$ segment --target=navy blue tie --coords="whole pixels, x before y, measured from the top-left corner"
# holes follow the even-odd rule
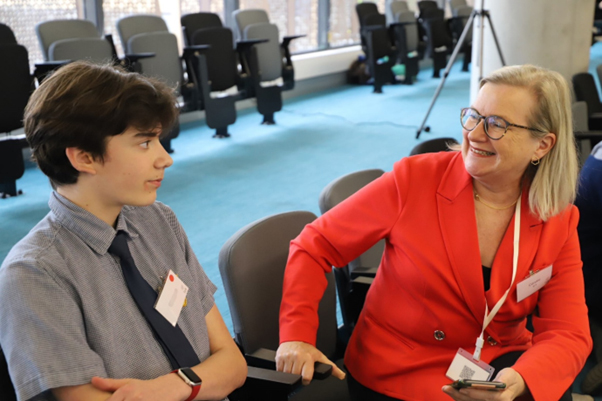
[[[121,266],[126,284],[137,306],[152,328],[156,338],[167,356],[173,369],[195,366],[201,362],[190,343],[178,325],[172,326],[159,312],[154,309],[154,305],[158,296],[154,289],[143,278],[135,264],[127,244],[127,233],[119,231],[108,250],[109,253],[119,257]]]

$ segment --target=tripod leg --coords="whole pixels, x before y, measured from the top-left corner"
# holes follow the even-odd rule
[[[477,15],[477,11],[473,10],[456,45],[450,58],[443,76],[442,80],[438,86],[434,96],[429,107],[422,123],[417,132],[416,139],[419,139],[420,134],[424,128],[429,115],[443,87],[451,69],[466,38],[469,29],[472,29],[473,24],[475,15]]]
[[[500,45],[495,31],[494,26],[491,19],[488,11],[484,13],[489,23],[489,24],[496,46],[502,65],[502,66],[506,66],[505,60],[504,60]]]

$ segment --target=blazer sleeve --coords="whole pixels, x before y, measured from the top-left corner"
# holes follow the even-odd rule
[[[395,165],[393,172],[386,173],[326,213],[304,229],[298,237],[291,242],[290,251],[284,278],[283,295],[280,311],[280,342],[301,341],[315,345],[318,325],[318,306],[327,285],[325,273],[331,272],[332,266],[342,267],[360,255],[380,240],[387,237],[400,215],[402,207],[402,200],[409,185],[409,163],[403,159]]]
[[[534,328],[533,345],[517,362],[513,368],[520,373],[529,388],[534,400],[549,400],[556,399],[570,387],[574,379],[582,369],[591,350],[592,346],[584,294],[584,285],[577,228],[579,218],[577,209],[573,207],[569,214],[567,239],[553,264],[553,278],[539,291],[538,313],[533,315],[533,324]]]

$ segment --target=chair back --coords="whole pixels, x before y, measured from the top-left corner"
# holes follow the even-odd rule
[[[587,103],[584,101],[579,101],[572,104],[573,127],[574,133],[581,132],[589,132],[588,119],[588,112]]]
[[[367,26],[365,22],[365,18],[370,15],[375,14],[379,14],[379,12],[376,3],[367,2],[363,2],[365,3],[360,3],[356,4],[356,11],[360,25],[360,28]]]
[[[449,137],[443,138],[438,138],[425,141],[415,146],[410,152],[410,156],[426,153],[434,153],[444,151],[450,151],[449,146],[450,145],[458,144],[457,140],[453,138]]]
[[[321,192],[319,198],[319,205],[321,213],[325,213],[349,197],[368,184],[381,176],[385,172],[380,169],[371,169],[356,172],[345,175],[329,183]],[[355,267],[377,267],[380,263],[384,249],[384,240],[376,244],[353,261],[349,263],[351,273]]]
[[[165,21],[160,17],[153,15],[136,15],[123,18],[117,21],[117,28],[125,53],[154,53],[154,57],[143,59],[139,61],[143,74],[160,79],[168,84],[179,88],[183,80],[182,65],[180,61],[176,36],[168,31]]]
[[[251,24],[246,26],[243,33],[243,39],[247,40],[258,39],[268,39],[268,42],[262,43],[255,45],[259,67],[261,74],[261,81],[264,82],[276,80],[282,76],[282,55],[280,49],[278,27],[274,24],[264,23]]]
[[[22,126],[23,113],[34,87],[33,78],[30,73],[29,66],[28,53],[25,47],[17,44],[8,44],[4,45],[0,45],[0,75],[0,109],[0,133],[9,132],[21,128]]]
[[[406,54],[418,50],[420,40],[419,39],[418,25],[414,13],[411,11],[402,11],[395,14],[394,22],[405,23],[403,27],[404,32],[403,35],[405,42],[402,46],[403,50]]]
[[[467,5],[463,5],[453,9],[453,16],[456,17],[464,17],[467,19],[471,14],[473,10],[473,7]]]
[[[410,11],[406,1],[396,0],[388,3],[386,11],[387,23],[390,24],[396,22],[395,16],[399,13],[402,12]]]
[[[602,105],[593,76],[588,73],[578,73],[573,76],[572,80],[577,102],[578,101],[584,101],[587,103],[588,111],[588,115],[591,116],[592,114],[602,112]]]
[[[4,354],[0,347],[0,398],[4,401],[17,401],[17,399],[13,385],[9,374],[8,367]]]
[[[197,30],[211,28],[219,28],[223,27],[220,17],[216,13],[202,12],[197,13],[188,14],[181,17],[181,24],[183,31],[183,36],[186,44],[189,45],[193,44],[193,36]]]
[[[251,223],[234,234],[222,247],[219,256],[219,267],[232,317],[235,337],[245,353],[250,353],[259,348],[277,349],[279,342],[279,313],[282,296],[282,284],[289,251],[290,241],[298,236],[305,226],[317,218],[312,212],[295,211],[270,216]],[[333,274],[327,273],[328,285],[318,311],[320,323],[317,338],[317,347],[327,356],[332,356],[335,352],[337,337],[335,288]]]
[[[155,32],[169,32],[165,22],[161,17],[154,15],[133,15],[122,18],[117,21],[117,30],[124,49],[127,49],[129,40],[134,36],[139,34]]]
[[[232,31],[228,28],[220,27],[207,28],[197,29],[191,37],[190,45],[210,45],[211,48],[203,52],[207,62],[208,79],[211,83],[211,91],[224,91],[236,85],[238,75],[236,55],[232,47],[233,39]]]
[[[96,27],[91,21],[74,19],[63,19],[61,20],[54,20],[38,23],[35,28],[42,53],[45,61],[60,59],[51,59],[49,51],[52,44],[58,41],[66,39],[94,38],[102,41]]]
[[[246,9],[242,10],[237,10],[233,12],[234,22],[236,33],[238,39],[244,39],[244,33],[247,26],[254,24],[270,23],[268,15],[266,11],[262,9]]]
[[[4,24],[0,23],[0,45],[9,44],[17,44],[16,38],[11,28],[8,26]]]
[[[69,60],[86,60],[95,63],[106,63],[111,61],[113,57],[113,50],[110,43],[106,40],[102,38],[76,38],[72,39],[65,39],[59,40],[51,44],[48,50],[49,55],[48,60],[52,61]]]
[[[425,18],[424,13],[428,11],[429,10],[438,9],[438,5],[436,1],[428,0],[422,0],[417,2],[417,4],[419,11],[419,18]]]
[[[453,16],[456,16],[455,11],[456,10],[461,7],[467,6],[467,4],[466,0],[448,0],[450,7]]]

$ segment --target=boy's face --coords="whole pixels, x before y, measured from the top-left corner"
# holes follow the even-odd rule
[[[136,128],[130,127],[123,133],[109,138],[103,162],[97,160],[95,179],[98,186],[97,200],[103,203],[107,207],[121,207],[126,205],[137,206],[144,206],[152,204],[156,198],[156,192],[160,185],[166,168],[172,165],[173,161],[158,139],[162,129],[160,126],[152,130],[140,130]]]

